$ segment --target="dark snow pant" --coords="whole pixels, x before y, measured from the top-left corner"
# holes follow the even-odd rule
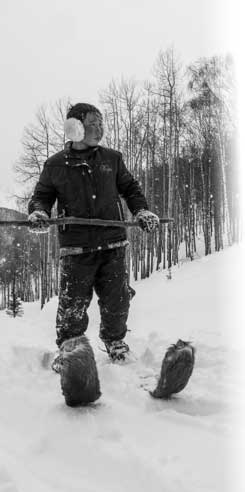
[[[127,329],[126,323],[128,316],[130,298],[134,295],[134,291],[128,286],[128,275],[126,270],[125,253],[125,247],[119,247],[114,249],[82,254],[65,256],[60,261],[60,287],[58,308],[56,322],[57,338],[56,342],[59,348],[64,340],[81,335],[86,331],[89,320],[87,310],[92,298],[94,289],[98,296],[101,319],[100,330],[100,338],[105,341],[120,340],[125,337]]]

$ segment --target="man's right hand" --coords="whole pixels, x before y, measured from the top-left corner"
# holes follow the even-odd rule
[[[32,232],[40,233],[44,233],[48,232],[49,225],[48,222],[49,218],[48,214],[44,211],[41,211],[37,210],[33,212],[28,216],[28,220],[30,223],[30,228]]]

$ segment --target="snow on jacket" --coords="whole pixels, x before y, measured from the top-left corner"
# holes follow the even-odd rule
[[[30,214],[35,210],[45,210],[50,216],[52,207],[57,199],[58,211],[58,216],[70,216],[86,218],[96,218],[108,220],[123,220],[123,213],[120,200],[120,196],[124,198],[130,211],[134,215],[141,209],[148,209],[146,200],[138,183],[127,169],[124,163],[120,152],[100,146],[95,147],[85,151],[80,151],[73,149],[69,141],[63,150],[53,155],[46,161],[28,208]],[[113,227],[85,226],[75,224],[59,228],[59,239],[61,247],[80,246],[85,249],[98,248],[105,248],[110,244],[126,240],[126,232],[124,228]]]

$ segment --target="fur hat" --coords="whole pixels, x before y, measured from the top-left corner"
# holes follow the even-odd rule
[[[84,127],[83,123],[85,119],[88,112],[95,113],[102,121],[102,113],[94,106],[89,104],[83,103],[78,103],[70,107],[67,113],[67,118],[64,124],[64,129],[66,137],[70,140],[75,142],[83,140],[85,133]]]

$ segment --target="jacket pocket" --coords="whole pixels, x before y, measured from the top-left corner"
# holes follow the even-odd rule
[[[59,225],[58,228],[59,233],[61,234],[65,233],[68,229],[68,225],[66,224],[61,224],[63,225]],[[66,214],[65,208],[63,208],[58,210],[58,218],[63,218],[67,215]]]
[[[117,205],[119,217],[119,220],[124,221],[125,219],[124,220],[124,215],[122,205],[120,200],[118,197],[117,201]]]

